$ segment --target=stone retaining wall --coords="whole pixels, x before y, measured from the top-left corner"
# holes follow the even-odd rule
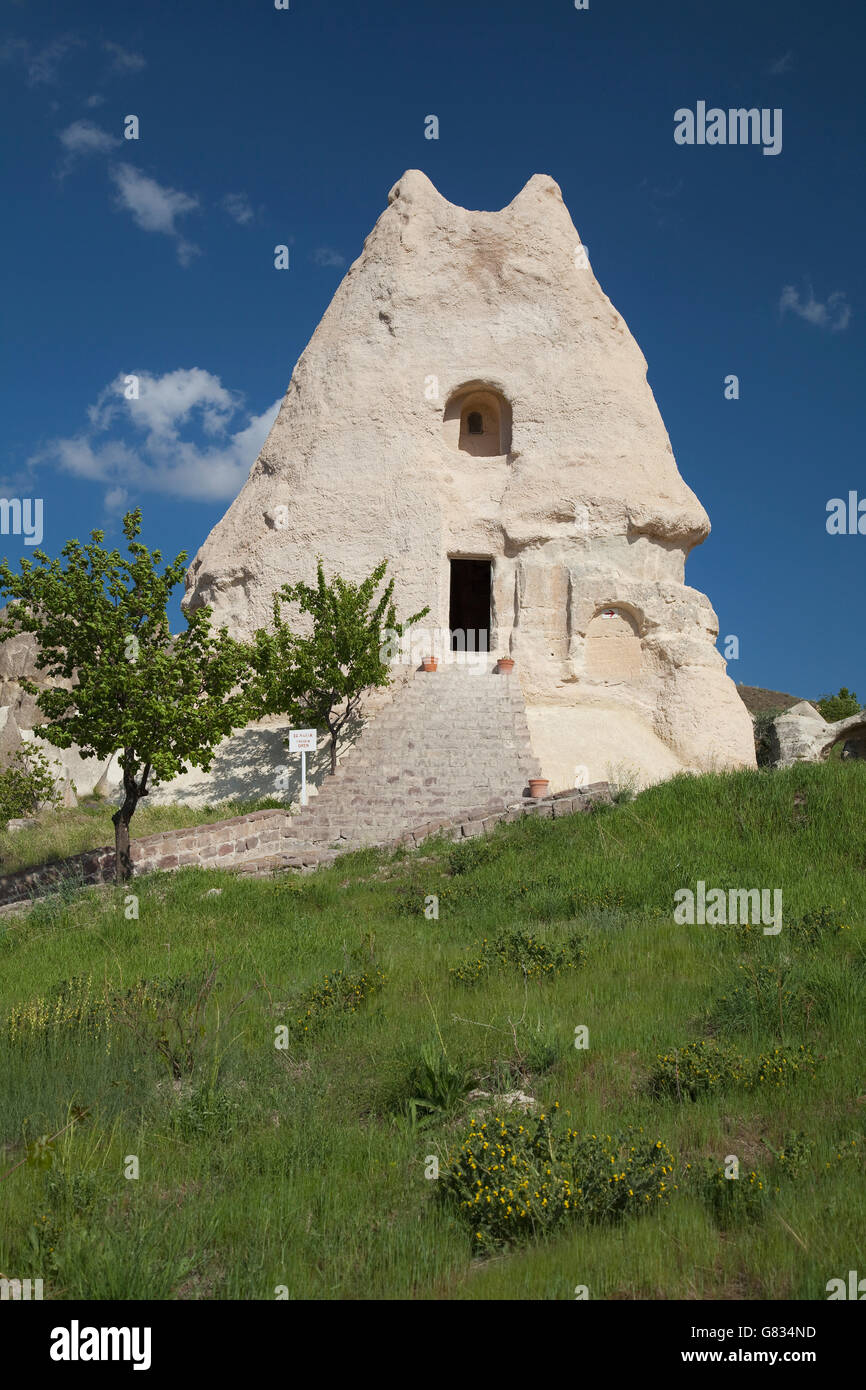
[[[272,808],[213,823],[155,834],[131,841],[131,854],[136,875],[156,870],[169,871],[193,865],[214,868],[240,868],[251,873],[268,873],[278,869],[307,868],[337,857],[340,847],[299,848],[296,837],[296,820],[288,812]],[[448,834],[456,840],[491,833],[497,824],[516,821],[527,815],[556,818],[588,810],[594,803],[611,801],[608,783],[598,783],[538,801],[527,798],[508,807],[501,801],[492,801],[461,814],[457,819],[429,821],[400,837],[396,843],[415,847],[434,834]],[[49,893],[64,881],[82,885],[112,882],[114,877],[114,847],[104,847],[58,861],[28,868],[0,878],[0,907]]]
[[[542,800],[523,797],[520,802],[508,804],[498,799],[462,813],[457,818],[429,820],[389,843],[393,846],[419,847],[432,835],[443,835],[456,841],[492,833],[498,824],[512,823],[528,815],[543,818],[557,818],[591,810],[594,805],[601,803],[610,804],[612,800],[608,782],[598,782],[584,787],[560,792]],[[274,855],[249,860],[238,865],[238,871],[251,876],[264,876],[277,870],[311,868],[335,858],[346,850],[336,847],[321,849],[301,848],[292,837],[286,836],[287,848]]]
[[[159,833],[131,840],[131,856],[136,874],[196,865],[207,867],[230,867],[251,858],[280,852],[288,844],[283,835],[284,826],[291,818],[285,810],[269,809],[208,824]],[[103,847],[62,860],[26,869],[0,877],[0,906],[49,892],[63,880],[86,884],[114,881],[114,847]]]
[[[453,820],[428,822],[402,837],[399,843],[416,846],[435,833],[450,833],[453,839],[458,840],[490,833],[501,823],[512,823],[528,815],[544,818],[557,818],[589,810],[592,804],[612,802],[608,782],[599,782],[580,788],[563,791],[542,800],[525,797],[517,804],[505,807],[500,803],[492,802],[465,813]]]

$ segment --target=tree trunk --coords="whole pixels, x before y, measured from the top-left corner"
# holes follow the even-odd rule
[[[331,757],[331,775],[335,774],[337,770],[337,735],[335,731],[331,735],[330,753]]]
[[[133,773],[124,769],[123,775],[124,801],[112,818],[115,828],[115,881],[118,886],[132,879],[133,868],[130,849],[130,837],[129,828],[132,817],[141,796],[146,794],[145,785],[149,768],[149,764],[145,769],[140,787]],[[132,758],[131,749],[127,755],[131,764]]]

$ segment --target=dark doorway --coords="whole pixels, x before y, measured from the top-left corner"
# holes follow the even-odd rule
[[[491,560],[451,558],[450,563],[450,607],[449,624],[451,631],[451,650],[489,651],[489,633],[491,613]]]

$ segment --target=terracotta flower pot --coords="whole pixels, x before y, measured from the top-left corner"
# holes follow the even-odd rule
[[[423,671],[429,673],[436,672],[438,665],[438,659],[434,657],[427,657],[422,660]]]
[[[530,796],[534,799],[542,799],[547,796],[549,787],[549,779],[534,778],[529,780]]]
[[[497,662],[496,669],[498,673],[506,674],[510,674],[513,670],[515,664],[514,659],[507,657],[500,657]]]

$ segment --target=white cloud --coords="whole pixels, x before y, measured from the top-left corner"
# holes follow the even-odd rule
[[[157,436],[175,435],[179,426],[188,423],[193,412],[200,409],[203,419],[203,426],[208,433],[219,433],[239,405],[239,398],[223,387],[219,379],[203,369],[176,369],[157,378],[148,373],[137,374],[138,399],[126,400],[126,375],[119,376],[102,391],[95,404],[88,409],[88,416],[94,429],[102,432],[124,415],[137,427]]]
[[[125,49],[120,45],[110,41],[105,41],[102,46],[104,51],[110,55],[111,61],[111,69],[116,72],[128,73],[142,70],[146,65],[146,61],[142,55]]]
[[[72,156],[94,153],[104,153],[121,144],[119,137],[115,137],[94,123],[86,119],[80,119],[71,124],[59,133],[59,139],[67,153]]]
[[[175,239],[178,258],[182,265],[187,265],[200,248],[186,241],[176,226],[176,219],[199,208],[199,198],[161,185],[126,162],[112,167],[110,174],[118,190],[118,206],[131,213],[136,224],[144,230],[165,234]]]
[[[105,103],[105,98],[101,93],[95,93],[88,97],[85,103],[86,107],[93,109]]]
[[[807,291],[808,297],[801,298],[799,291],[793,286],[784,286],[780,297],[779,310],[781,314],[790,311],[815,326],[834,332],[843,331],[849,323],[852,313],[845,292],[839,291],[830,294],[824,303],[815,299],[813,288],[809,285]]]
[[[311,254],[310,259],[316,264],[323,267],[333,267],[340,268],[346,264],[346,258],[340,253],[332,248],[326,246],[322,246],[315,249]]]
[[[0,61],[21,64],[25,67],[28,85],[34,86],[52,84],[58,80],[58,70],[61,64],[74,49],[83,46],[84,41],[73,33],[58,36],[42,48],[34,48],[26,39],[8,38],[0,47]]]
[[[116,486],[109,489],[105,496],[104,503],[107,511],[113,513],[119,512],[125,508],[127,504],[129,495],[127,489],[119,486]]]
[[[245,410],[240,397],[223,386],[219,378],[200,368],[175,370],[160,376],[139,372],[139,400],[125,399],[126,376],[121,374],[105,388],[88,412],[90,427],[76,436],[54,440],[29,463],[34,466],[55,463],[74,476],[110,485],[105,506],[120,510],[130,490],[156,492],[178,497],[207,501],[236,497],[277,415],[279,400],[257,416]]]
[[[246,193],[232,193],[224,196],[221,204],[225,211],[240,225],[246,225],[254,219],[254,214]]]

